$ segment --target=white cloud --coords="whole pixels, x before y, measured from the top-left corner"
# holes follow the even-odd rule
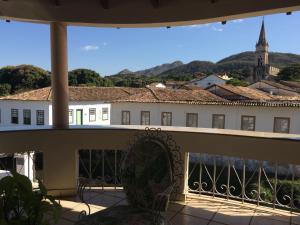
[[[237,19],[232,21],[234,23],[240,23],[244,22],[244,19]]]
[[[99,50],[99,46],[93,45],[87,45],[83,47],[80,49],[83,51],[94,51]]]
[[[193,24],[195,25],[182,26],[185,28],[199,28],[208,27],[211,25],[209,24]]]
[[[222,32],[223,30],[223,28],[218,28],[214,26],[212,28],[213,31]]]

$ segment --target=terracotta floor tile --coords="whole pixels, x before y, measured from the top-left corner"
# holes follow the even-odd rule
[[[293,224],[295,224],[300,225],[300,215],[298,214],[293,214],[295,213],[291,214],[291,219]]]
[[[254,217],[251,222],[250,225],[289,225],[290,223],[285,222],[277,220],[268,219],[267,217]]]
[[[232,208],[228,206],[227,208],[220,208],[213,218],[213,221],[222,223],[230,225],[248,225],[251,219],[254,214],[254,210],[248,209],[243,208],[233,207]]]
[[[198,217],[210,220],[218,209],[217,206],[214,211],[210,209],[210,210],[205,209],[207,208],[203,208],[195,207],[188,205],[182,209],[181,213],[188,215],[195,216],[193,217]]]
[[[122,201],[122,199],[108,195],[100,194],[88,200],[87,203],[95,205],[95,207],[100,207],[100,208],[113,206],[114,205],[121,201]]]
[[[63,219],[67,219],[67,220],[75,222],[78,221],[80,216],[79,216],[82,211],[86,211],[88,214],[88,207],[86,205],[82,204],[80,204],[80,205],[71,210],[64,212],[62,216]],[[102,208],[102,209],[98,207],[90,206],[91,212],[90,212],[91,214],[99,211],[104,209],[106,208]]]
[[[194,217],[187,215],[182,214],[178,214],[170,221],[172,225],[207,225],[209,221],[207,220],[196,217]]]

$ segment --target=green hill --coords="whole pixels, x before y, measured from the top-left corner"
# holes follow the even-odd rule
[[[160,77],[177,76],[181,76],[192,75],[197,72],[202,72],[207,74],[216,73],[220,73],[225,72],[231,74],[243,74],[244,77],[251,75],[255,60],[255,56],[254,52],[244,52],[227,57],[221,60],[216,63],[205,61],[194,61],[187,64],[182,65],[170,70],[168,70],[158,75]],[[280,53],[270,52],[269,55],[269,59],[270,65],[280,68],[291,65],[295,63],[300,63],[300,55],[293,54],[287,53]]]

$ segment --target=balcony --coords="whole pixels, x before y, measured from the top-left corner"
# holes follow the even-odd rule
[[[300,224],[298,196],[298,182],[299,176],[298,167],[300,159],[298,151],[300,135],[210,129],[175,127],[156,127],[162,129],[170,134],[181,148],[183,162],[184,177],[181,181],[180,198],[172,202],[168,212],[164,214],[172,224]],[[52,129],[48,128],[36,130],[4,130],[0,132],[0,152],[9,154],[18,152],[37,151],[43,152],[43,168],[41,172],[43,180],[50,192],[58,197],[64,209],[60,224],[72,224],[78,220],[80,212],[89,208],[76,197],[76,184],[78,180],[83,178],[97,181],[87,189],[84,196],[91,209],[91,214],[113,205],[126,204],[126,200],[119,177],[118,171],[122,158],[129,143],[137,132],[143,132],[145,126],[110,126],[108,127],[72,127],[68,129]],[[288,180],[289,185],[287,190],[281,180]]]
[[[186,202],[173,202],[171,203],[167,212],[163,214],[168,220],[171,225],[200,225],[204,224],[219,225],[230,225],[234,224],[239,225],[277,225],[300,224],[300,214],[282,210],[274,209],[253,204],[238,202],[240,201],[226,200],[219,198],[214,198],[203,195],[202,196],[188,195]],[[91,208],[91,213],[95,213],[108,207],[119,205],[126,205],[127,203],[125,195],[120,188],[101,188],[97,189],[95,188],[86,192],[86,198]],[[86,205],[82,203],[76,198],[69,197],[60,200],[64,210],[59,225],[70,225],[78,220],[80,212],[88,209]]]

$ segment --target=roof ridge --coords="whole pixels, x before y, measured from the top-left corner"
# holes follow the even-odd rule
[[[52,92],[52,87],[50,87],[49,93],[47,97],[47,100],[51,100]]]
[[[160,100],[154,91],[155,90],[153,90],[149,87],[146,88],[149,89],[152,94],[154,97],[155,98],[158,100]]]

